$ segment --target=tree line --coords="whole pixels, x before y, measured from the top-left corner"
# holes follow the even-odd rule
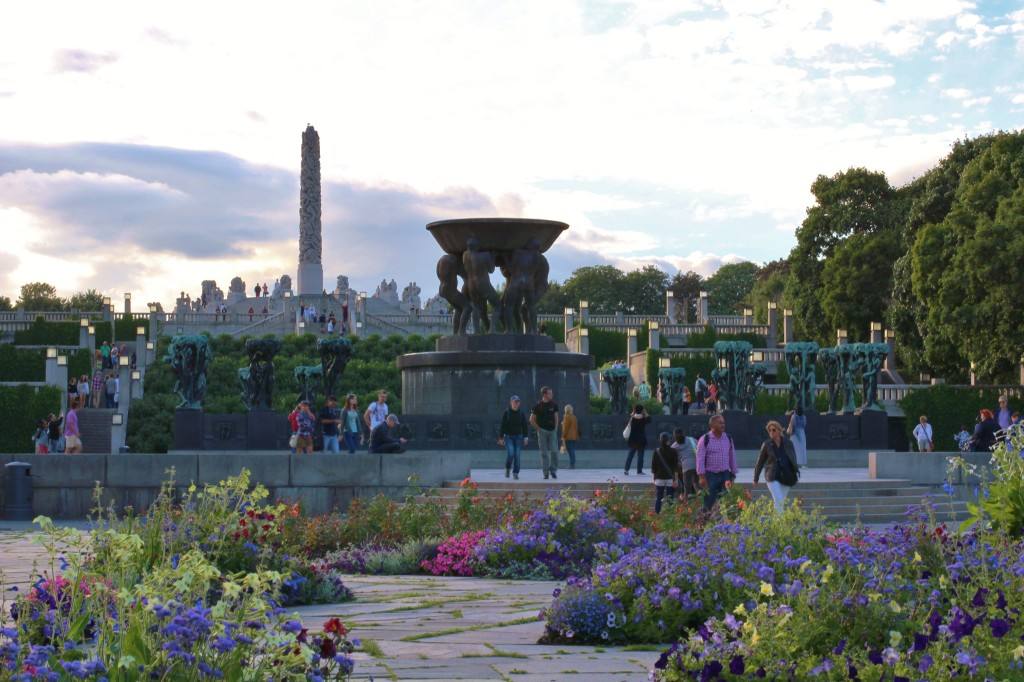
[[[78,292],[67,298],[60,297],[53,285],[43,282],[32,282],[21,285],[19,298],[13,304],[8,296],[0,296],[0,311],[9,311],[15,308],[28,311],[69,311],[96,312],[102,309],[104,296],[94,289],[90,289]]]

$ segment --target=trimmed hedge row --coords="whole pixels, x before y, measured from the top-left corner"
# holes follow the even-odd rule
[[[16,331],[14,337],[15,345],[78,345],[79,341],[80,325],[78,321],[66,322],[55,322],[47,321],[40,317],[33,322],[29,329]],[[118,342],[131,341],[136,340],[136,327],[141,326],[146,327],[146,336],[149,336],[149,328],[147,323],[129,319],[117,319],[114,325],[114,332]],[[105,341],[110,342],[111,338],[111,326],[109,322],[94,321],[97,347]]]
[[[40,382],[45,380],[45,349],[22,349],[9,344],[0,344],[0,381],[11,382]],[[69,376],[79,376],[83,374],[91,374],[91,364],[88,349],[80,349],[68,354],[68,366]]]
[[[60,407],[61,391],[55,387],[49,386],[39,388],[21,385],[23,386],[0,386],[0,422],[3,426],[0,430],[0,453],[30,453],[34,451],[34,445],[31,440],[36,428],[37,421],[50,413],[57,413]]]
[[[969,433],[973,431],[979,411],[985,407],[995,412],[998,407],[999,391],[993,389],[957,388],[944,385],[937,385],[922,389],[913,390],[898,402],[906,414],[906,428],[908,440],[913,440],[913,430],[922,414],[927,416],[933,428],[933,434],[936,450],[945,451],[956,449],[954,435],[958,432],[961,426],[965,426]],[[1012,412],[1021,408],[1020,400],[1011,399],[1008,404]]]
[[[766,337],[752,333],[730,334],[718,334],[714,327],[708,324],[703,332],[691,334],[687,337],[687,348],[712,348],[716,341],[746,341],[752,344],[753,348],[762,348],[766,347],[767,343]]]

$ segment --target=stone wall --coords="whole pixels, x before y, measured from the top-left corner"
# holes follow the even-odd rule
[[[170,478],[169,470],[173,469],[179,490],[191,484],[216,483],[247,468],[251,473],[251,481],[268,487],[272,499],[300,503],[307,514],[318,514],[345,510],[353,498],[371,498],[379,493],[400,499],[409,492],[409,477],[415,473],[419,487],[439,487],[445,480],[459,480],[469,475],[471,456],[465,452],[449,452],[379,455],[365,453],[336,455],[290,455],[286,453],[250,452],[180,452],[167,454],[75,455],[1,455],[0,465],[14,460],[31,463],[34,488],[33,513],[64,519],[85,518],[94,506],[94,494],[97,484],[103,488],[102,498],[104,506],[112,503],[118,510],[129,505],[141,511],[153,502],[162,484]],[[0,503],[4,496],[0,485]]]

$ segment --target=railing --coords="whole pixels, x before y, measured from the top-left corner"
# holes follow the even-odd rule
[[[900,400],[912,391],[930,388],[932,384],[907,384],[903,385],[878,385],[878,401],[895,402]],[[1024,386],[1016,385],[994,385],[984,386],[956,385],[948,384],[951,388],[962,389],[974,389],[980,391],[998,391],[1011,397],[1018,398],[1024,397]],[[765,384],[762,389],[770,395],[788,395],[790,390],[789,384]],[[816,384],[815,395],[827,394],[828,384]]]
[[[116,320],[130,319],[133,320],[148,321],[150,313],[146,312],[133,312],[131,313],[115,313],[114,316]]]
[[[239,329],[232,332],[230,334],[237,336],[252,332],[258,328],[275,324],[284,320],[285,314],[284,312],[278,312],[263,318]]]
[[[662,347],[659,350],[663,356],[670,356],[681,355],[685,356],[694,355],[705,355],[712,354],[712,349],[699,348]],[[763,353],[763,359],[759,362],[783,362],[785,359],[785,353],[783,349],[754,348],[752,353]]]
[[[42,318],[46,321],[51,322],[65,322],[72,321],[77,322],[84,317],[91,319],[103,319],[103,312],[55,311],[28,311],[16,310],[0,312],[0,322],[33,322],[38,318]]]
[[[364,328],[371,325],[380,327],[386,329],[390,329],[397,333],[405,334],[412,333],[407,329],[402,327],[397,324],[390,321],[381,316],[365,313],[364,316]],[[390,317],[403,317],[391,315]],[[404,319],[408,320],[407,315]]]
[[[747,326],[745,322],[746,318],[741,315],[709,315],[709,323],[715,327],[722,326],[733,326],[737,325],[742,326]]]

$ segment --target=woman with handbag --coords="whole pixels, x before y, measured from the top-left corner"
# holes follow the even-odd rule
[[[660,514],[663,498],[667,497],[670,503],[674,500],[675,482],[681,475],[679,460],[677,452],[670,443],[670,436],[666,431],[659,435],[659,444],[654,450],[652,455],[651,468],[656,489],[655,512]]]
[[[630,466],[635,454],[637,457],[637,474],[642,476],[643,472],[644,453],[647,443],[645,426],[650,423],[651,419],[643,405],[638,403],[634,408],[629,421],[626,426],[623,435],[627,442],[629,449],[624,468],[624,475],[628,476]]]
[[[792,441],[785,437],[781,424],[774,420],[767,423],[766,428],[769,437],[762,444],[754,471],[753,482],[756,487],[762,470],[777,513],[783,513],[785,500],[790,490],[799,478],[799,467],[795,450]]]
[[[568,454],[570,469],[575,469],[576,459],[576,444],[579,439],[579,428],[577,419],[574,413],[574,409],[572,405],[565,405],[563,419],[561,424],[562,436],[562,450]]]

